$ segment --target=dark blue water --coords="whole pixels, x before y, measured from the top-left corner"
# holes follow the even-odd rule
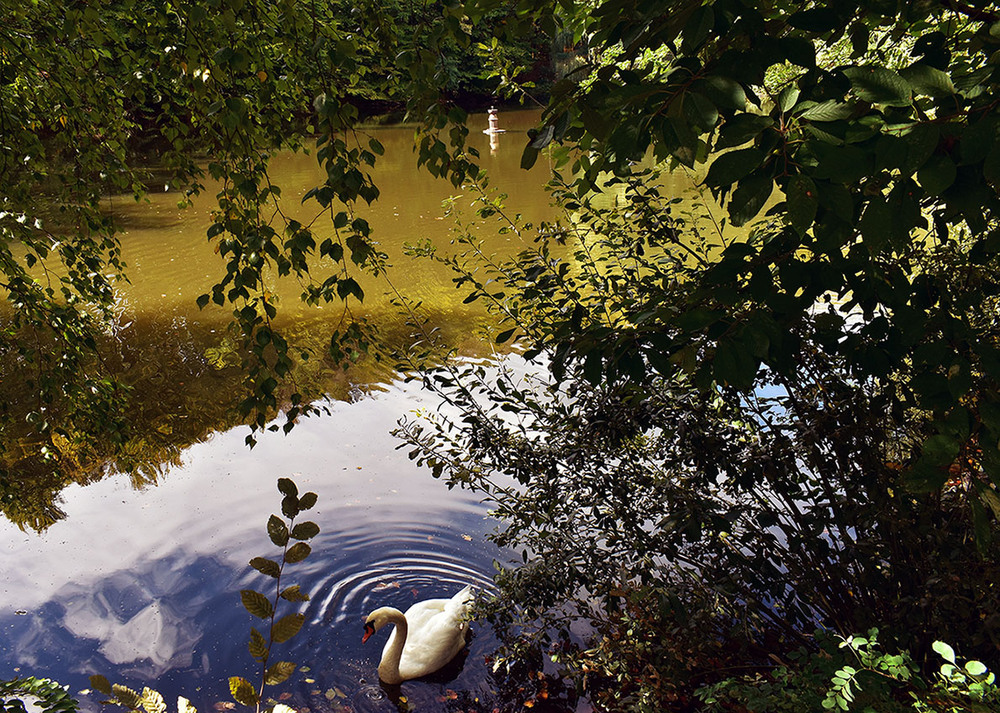
[[[221,434],[186,451],[181,466],[170,469],[157,486],[135,492],[124,476],[66,490],[62,506],[68,516],[43,534],[23,533],[9,523],[1,523],[0,676],[31,675],[50,677],[68,685],[85,710],[97,710],[101,695],[90,691],[88,676],[99,673],[139,691],[147,685],[162,692],[172,708],[177,695],[185,695],[200,711],[226,710],[228,676],[239,675],[257,683],[260,674],[246,647],[250,625],[261,625],[242,608],[238,590],[249,587],[270,594],[271,581],[246,565],[252,556],[281,556],[264,531],[269,514],[280,512],[276,478],[291,477],[302,491],[316,491],[319,504],[306,515],[322,527],[307,561],[287,567],[283,584],[299,584],[312,601],[285,605],[285,613],[303,611],[307,623],[297,637],[275,648],[273,660],[291,660],[303,667],[287,682],[268,693],[301,710],[396,710],[398,706],[378,683],[376,668],[387,631],[361,646],[362,620],[369,610],[385,604],[404,609],[417,600],[451,595],[468,583],[488,590],[498,552],[485,538],[495,525],[475,496],[446,487],[409,462],[389,433],[401,414],[424,403],[413,388],[394,385],[385,392],[353,403],[333,404],[331,416],[302,421],[289,436],[269,435],[250,453],[243,444],[245,429]],[[497,644],[487,628],[479,625],[463,659],[432,680],[407,682],[395,694],[422,710],[454,710],[454,701],[492,711],[495,687],[487,658]]]

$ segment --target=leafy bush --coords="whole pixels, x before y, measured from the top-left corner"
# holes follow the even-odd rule
[[[765,674],[726,679],[698,690],[696,696],[706,704],[706,712],[731,710],[731,705],[736,704],[749,710],[776,713],[809,710],[857,711],[942,713],[981,712],[993,711],[1000,702],[1000,690],[993,675],[981,661],[971,660],[959,663],[951,646],[938,640],[932,647],[945,660],[936,674],[925,676],[907,653],[887,654],[877,644],[878,629],[872,629],[867,636],[851,636],[840,640],[823,632],[816,632],[821,649],[812,652],[802,649],[789,655],[789,663],[775,667]]]

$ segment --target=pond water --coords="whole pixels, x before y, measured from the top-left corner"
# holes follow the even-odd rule
[[[100,674],[139,691],[145,684],[162,692],[172,709],[177,695],[185,695],[202,711],[227,709],[229,675],[260,679],[245,643],[256,621],[240,606],[240,588],[264,589],[271,581],[246,565],[253,556],[281,557],[264,530],[269,514],[280,512],[276,479],[286,477],[319,496],[317,507],[302,516],[322,527],[308,559],[287,569],[285,584],[298,584],[312,599],[304,605],[286,605],[285,613],[301,610],[307,619],[301,634],[275,649],[275,660],[291,660],[303,667],[287,682],[268,691],[301,710],[489,710],[518,706],[531,694],[504,690],[505,683],[494,679],[486,659],[496,644],[489,631],[477,626],[466,656],[434,678],[382,689],[375,671],[387,631],[361,647],[362,617],[380,604],[404,609],[416,600],[451,595],[468,583],[489,592],[495,559],[506,559],[485,538],[495,525],[474,495],[448,489],[407,459],[390,432],[403,413],[437,406],[414,385],[403,384],[384,370],[357,369],[344,374],[329,364],[315,378],[333,398],[328,415],[305,419],[287,436],[266,433],[252,452],[244,445],[247,428],[233,425],[228,414],[238,370],[218,357],[226,342],[227,309],[196,309],[195,298],[209,289],[223,266],[205,237],[213,189],[190,209],[178,210],[176,192],[152,192],[142,205],[119,200],[114,209],[129,227],[123,245],[132,283],[122,287],[118,339],[147,434],[137,445],[139,467],[118,475],[122,463],[81,473],[77,483],[56,487],[42,513],[1,522],[0,678],[31,674],[64,682],[86,710],[98,710],[102,695],[89,691],[89,675]],[[451,225],[440,204],[457,190],[416,170],[411,126],[371,128],[387,152],[373,175],[383,198],[364,212],[391,261],[401,263],[403,242],[427,239],[446,246]],[[518,168],[525,132],[538,115],[516,111],[502,117],[508,131],[491,152],[487,136],[473,136],[493,179],[525,219],[536,221],[554,216],[542,186],[549,173],[543,164],[527,175]],[[463,304],[447,270],[424,260],[391,273],[394,288],[431,306],[436,320],[467,346],[473,343],[469,319],[484,317]],[[292,211],[307,211],[298,198],[322,176],[313,156],[285,154],[275,157],[272,173]],[[325,340],[337,315],[334,309],[305,311],[291,292],[283,304],[286,321],[301,339]],[[357,311],[385,326],[402,320],[390,303],[388,285],[368,281],[365,302]]]
[[[278,477],[292,477],[301,492],[316,491],[319,504],[304,516],[322,527],[307,561],[288,567],[288,581],[309,594],[303,631],[274,654],[303,666],[289,681],[268,691],[301,711],[467,711],[521,710],[527,700],[538,710],[565,710],[554,695],[543,701],[538,677],[500,680],[488,660],[498,642],[479,625],[465,654],[436,677],[387,688],[379,685],[376,670],[386,631],[361,646],[363,616],[381,604],[404,609],[419,599],[452,595],[469,582],[488,593],[496,561],[509,559],[486,540],[496,525],[473,494],[448,489],[409,461],[390,431],[405,412],[438,405],[415,385],[402,383],[385,366],[342,370],[318,358],[304,379],[331,397],[328,415],[303,419],[288,436],[265,434],[252,452],[243,443],[248,430],[235,424],[231,411],[239,385],[225,308],[196,309],[195,298],[208,291],[224,267],[205,236],[214,190],[181,211],[175,191],[152,192],[142,205],[117,200],[115,210],[129,228],[122,245],[132,281],[121,288],[121,314],[116,332],[119,366],[135,388],[133,461],[82,464],[71,480],[37,487],[43,502],[0,521],[0,565],[4,574],[0,604],[0,679],[20,675],[47,676],[66,684],[87,711],[99,709],[100,694],[89,691],[89,675],[100,674],[139,691],[145,684],[162,692],[171,707],[182,694],[202,711],[227,710],[229,675],[260,680],[246,644],[254,619],[240,606],[240,589],[266,587],[270,581],[247,565],[253,556],[277,556],[264,528],[269,515],[279,511]],[[476,336],[476,325],[487,318],[475,305],[464,305],[446,267],[404,257],[403,243],[426,239],[447,247],[451,225],[440,204],[457,190],[415,168],[411,127],[370,128],[387,150],[373,174],[383,197],[364,213],[394,268],[389,283],[365,280],[365,301],[354,310],[404,344],[408,336],[404,318],[392,304],[394,289],[422,303],[449,343],[468,355],[489,350]],[[542,159],[529,174],[518,168],[526,131],[538,118],[534,112],[507,112],[500,117],[506,132],[492,149],[487,136],[472,133],[494,185],[507,194],[510,208],[535,224],[556,217],[543,186],[550,172]],[[274,286],[282,295],[283,324],[294,339],[321,352],[340,315],[336,306],[315,310],[301,306],[295,284]],[[272,176],[282,187],[286,210],[305,221],[314,217],[299,198],[322,178],[313,156],[284,153],[274,158]],[[492,236],[489,249],[506,254],[524,247],[514,235]],[[472,127],[487,126],[484,114],[469,121]]]

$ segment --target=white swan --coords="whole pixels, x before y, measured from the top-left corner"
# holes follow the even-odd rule
[[[433,673],[447,664],[463,648],[468,630],[469,607],[473,598],[471,584],[449,599],[430,599],[415,603],[404,613],[394,607],[382,607],[373,611],[367,616],[364,627],[363,643],[376,631],[391,622],[395,628],[384,648],[378,670],[379,679],[388,684],[396,684]]]

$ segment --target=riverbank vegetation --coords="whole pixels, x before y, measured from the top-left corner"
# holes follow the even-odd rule
[[[431,173],[483,194],[477,219],[537,239],[537,247],[508,262],[483,254],[472,230],[459,239],[464,255],[417,249],[455,267],[458,286],[496,311],[498,342],[515,342],[541,367],[526,381],[501,371],[409,360],[462,414],[401,427],[416,457],[451,484],[477,488],[493,501],[504,524],[496,539],[524,554],[524,562],[497,575],[505,604],[488,612],[511,635],[501,664],[541,649],[597,703],[608,710],[722,709],[781,710],[800,705],[948,710],[990,704],[998,652],[996,528],[1000,512],[1000,324],[997,317],[1000,17],[987,3],[781,3],[600,1],[580,6],[541,0],[423,6],[418,19],[372,7],[219,1],[208,5],[112,3],[108,12],[41,2],[9,11],[13,21],[4,31],[2,263],[12,311],[0,341],[8,365],[33,368],[39,406],[28,415],[44,438],[126,433],[118,408],[124,386],[100,368],[94,339],[124,268],[106,195],[141,190],[141,178],[126,159],[134,134],[167,140],[162,156],[177,185],[200,190],[196,149],[210,156],[206,171],[221,184],[208,237],[219,247],[221,278],[198,305],[232,308],[244,378],[240,415],[260,430],[282,406],[288,427],[314,406],[295,382],[294,365],[305,356],[276,325],[278,306],[265,287],[267,274],[296,275],[310,304],[362,299],[353,270],[384,271],[380,251],[353,206],[380,198],[369,171],[383,147],[358,128],[357,98],[405,97],[411,117],[421,123],[417,158]],[[560,171],[552,186],[567,218],[557,225],[525,226],[490,192],[466,143],[465,110],[453,101],[470,56],[479,58],[498,91],[547,103],[521,159],[528,168],[546,151]],[[305,196],[335,227],[327,236],[283,215],[266,168],[272,150],[312,144],[327,178]],[[679,215],[659,176],[667,168],[694,172],[725,212],[712,230]],[[522,80],[538,65],[539,36],[588,49],[577,69],[541,97]],[[379,334],[347,310],[326,355],[347,362],[379,347]],[[45,226],[38,187],[61,208],[59,235]],[[63,265],[41,281],[33,271],[52,253]],[[309,269],[321,259],[337,268],[320,280]]]

